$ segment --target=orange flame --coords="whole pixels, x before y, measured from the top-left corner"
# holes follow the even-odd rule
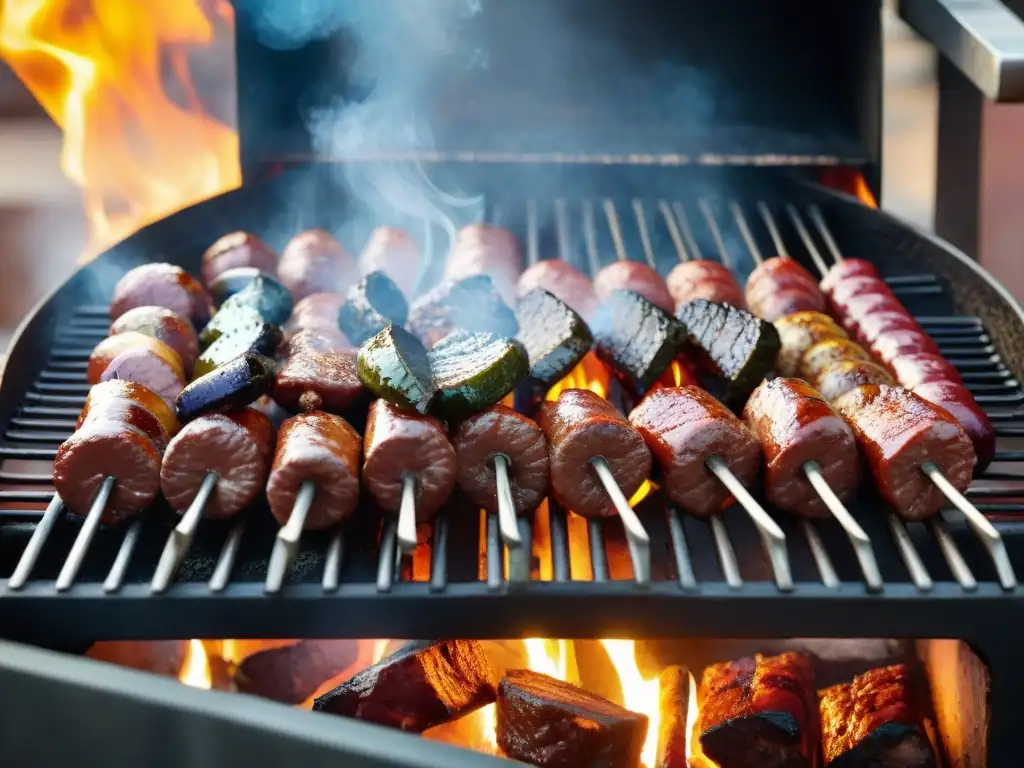
[[[659,678],[643,679],[636,661],[636,643],[632,640],[618,640],[607,639],[600,641],[618,674],[623,693],[623,705],[626,709],[648,716],[648,729],[641,756],[642,764],[648,768],[654,768],[657,750],[660,719],[659,698]]]
[[[830,168],[822,172],[822,184],[855,197],[867,206],[873,208],[879,207],[877,201],[862,173],[854,168]]]
[[[238,134],[205,113],[191,78],[188,57],[190,49],[213,43],[215,19],[231,24],[234,15],[228,0],[3,0],[0,16],[0,54],[64,133],[61,164],[64,174],[81,188],[91,232],[85,256],[90,257],[149,223],[193,203],[239,186]],[[168,94],[171,89],[182,94],[180,105]]]
[[[191,639],[189,644],[185,659],[179,677],[180,681],[185,684],[197,688],[208,689],[212,688],[212,679],[207,652],[202,641],[197,639]]]

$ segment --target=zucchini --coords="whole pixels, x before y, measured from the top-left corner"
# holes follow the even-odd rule
[[[460,280],[444,282],[413,301],[409,308],[408,327],[429,347],[455,330],[495,334],[507,337],[514,337],[519,329],[515,314],[502,299],[489,276],[480,274]]]
[[[235,411],[248,406],[272,390],[275,378],[275,365],[273,360],[254,352],[246,352],[194,380],[183,389],[176,399],[175,408],[179,421],[184,423],[206,413]]]
[[[686,341],[686,327],[678,320],[635,292],[617,289],[599,306],[591,326],[595,342],[595,352],[635,394],[643,394],[653,385],[676,357]]]
[[[352,344],[359,345],[382,330],[391,323],[400,326],[405,325],[408,314],[408,306],[403,293],[393,281],[382,271],[375,271],[368,274],[349,289],[346,299],[339,312],[338,323],[341,330]]]
[[[520,299],[515,312],[519,327],[518,339],[524,346],[529,356],[531,376],[542,384],[552,386],[566,376],[582,359],[593,345],[593,337],[590,330],[579,314],[555,296],[540,288],[531,291]]]
[[[218,312],[203,331],[202,338],[208,345],[193,366],[193,379],[199,378],[232,359],[249,351],[272,356],[283,339],[280,327],[266,322],[256,310],[245,306],[226,309]]]
[[[687,347],[697,368],[700,385],[737,414],[741,413],[750,394],[772,371],[781,346],[780,336],[774,326],[750,313],[727,304],[718,304],[702,299],[696,299],[680,308],[677,315],[688,330]]]
[[[283,325],[291,315],[294,303],[290,292],[276,279],[260,272],[247,285],[226,299],[220,306],[217,314],[236,307],[248,307],[257,311],[268,324]]]
[[[451,423],[460,421],[497,403],[515,388],[530,372],[529,359],[526,350],[519,341],[488,333],[472,333],[465,331],[456,331],[438,342],[428,354],[438,392],[433,409],[438,416]]]
[[[437,391],[426,349],[417,338],[397,325],[389,325],[360,346],[357,357],[358,377],[368,389],[379,397],[398,407],[424,414],[429,410]]]

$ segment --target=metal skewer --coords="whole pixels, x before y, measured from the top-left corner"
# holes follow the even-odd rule
[[[612,200],[605,199],[603,205],[608,222],[617,258],[622,261],[628,261],[627,251],[625,245],[617,212]]]
[[[702,260],[701,250],[693,233],[684,205],[679,201],[674,201],[672,208],[677,220],[684,240],[689,250],[691,259],[696,260]]]
[[[609,496],[623,524],[632,561],[635,581],[641,585],[650,582],[651,574],[650,539],[644,527],[617,483],[605,458],[598,456],[590,459],[590,464],[595,470],[606,492]]]
[[[637,221],[642,245],[647,262],[651,268],[656,269],[656,264],[654,252],[648,228],[644,206],[642,201],[638,198],[634,198],[632,202],[633,211]]]
[[[151,593],[158,594],[165,591],[180,567],[192,544],[205,508],[215,488],[219,476],[213,472],[208,471],[194,499],[168,538],[161,556],[151,584]]]
[[[90,545],[100,524],[101,519],[107,505],[113,493],[117,478],[108,475],[103,481],[93,501],[83,525],[57,578],[55,585],[57,591],[64,591],[71,587],[75,579]]]
[[[415,473],[407,472],[402,477],[402,493],[400,503],[396,535],[400,555],[409,554],[417,547],[415,500],[418,479]]]
[[[803,222],[796,208],[791,204],[787,204],[787,212],[808,252],[817,269],[818,269],[823,277],[828,273],[829,269],[816,245],[810,235]]]
[[[741,207],[736,201],[732,201],[731,208],[734,219],[755,264],[759,265],[763,263],[764,259],[760,249],[754,237]]]
[[[292,511],[286,524],[278,531],[268,567],[268,571],[265,583],[265,593],[272,594],[279,592],[283,584],[286,573],[297,555],[302,532],[317,491],[315,480],[304,480],[296,496]]]
[[[766,203],[762,200],[757,203],[757,207],[771,238],[778,257],[783,258],[791,258],[784,240],[781,235],[774,217]]]
[[[523,582],[529,580],[529,552],[523,553],[523,542],[520,534],[518,517],[516,513],[509,475],[511,460],[505,454],[496,454],[492,460],[495,471],[499,532],[509,557],[509,582]]]
[[[735,266],[729,253],[720,230],[715,216],[710,204],[705,198],[699,200],[698,205],[704,217],[710,231],[720,258],[721,264],[731,271],[735,272]]]
[[[527,259],[528,267],[536,264],[539,260],[539,234],[537,201],[532,198],[527,201]]]
[[[23,587],[30,575],[54,526],[62,513],[64,506],[63,501],[59,495],[55,493],[43,516],[39,521],[7,585],[10,590],[17,590]]]

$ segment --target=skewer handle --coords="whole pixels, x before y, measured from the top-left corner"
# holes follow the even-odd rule
[[[496,490],[500,531],[503,542],[508,549],[515,549],[521,547],[522,541],[519,534],[518,523],[509,476],[510,462],[509,458],[502,454],[496,454],[493,459],[496,479]]]
[[[417,483],[417,478],[414,473],[408,472],[402,476],[402,491],[397,530],[397,541],[399,549],[402,554],[408,554],[415,550],[417,545],[415,500]]]
[[[174,577],[192,544],[206,505],[215,488],[218,477],[215,472],[208,472],[192,502],[169,537],[159,560],[151,585],[151,590],[155,595],[165,591]]]
[[[57,591],[64,591],[71,587],[75,579],[94,536],[100,524],[101,518],[113,492],[116,482],[116,477],[108,476],[104,480],[94,499],[84,523],[58,576],[55,584]]]
[[[605,457],[598,456],[590,460],[605,490],[608,494],[623,524],[634,568],[634,578],[637,583],[648,583],[651,577],[650,542],[648,534],[617,483]]]

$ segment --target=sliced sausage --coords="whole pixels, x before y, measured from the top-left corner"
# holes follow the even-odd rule
[[[316,492],[305,525],[309,531],[327,528],[349,517],[356,510],[359,494],[359,476],[362,441],[359,435],[343,418],[322,412],[315,411],[298,415],[284,421],[279,431],[276,450],[266,489],[267,497],[272,514],[282,526],[289,520],[300,487],[308,480],[315,482]]]
[[[800,377],[815,386],[820,375],[834,364],[845,360],[858,361],[871,361],[870,355],[860,345],[846,338],[831,338],[816,343],[807,350],[804,354],[799,367]]]
[[[367,274],[377,271],[383,271],[401,290],[407,298],[414,297],[421,268],[422,257],[420,247],[414,238],[405,231],[397,227],[389,226],[380,226],[373,230],[359,257],[359,265],[362,273]]]
[[[601,456],[606,460],[617,483],[627,498],[637,491],[650,474],[652,459],[642,437],[610,403],[589,390],[569,389],[561,392],[557,400],[544,402],[538,413],[538,423],[548,440],[552,495],[559,504],[581,516],[595,518],[614,516],[615,510],[590,460]]]
[[[232,413],[204,415],[187,424],[175,437],[165,451],[160,474],[161,489],[168,504],[181,515],[186,511],[198,493],[208,473],[217,473],[214,489],[204,509],[204,516],[211,518],[228,518],[248,507],[262,492],[269,472],[274,434],[271,423],[267,416],[252,407]]]
[[[133,349],[142,349],[151,351],[166,361],[169,366],[184,377],[184,372],[180,357],[168,345],[153,337],[136,331],[128,331],[113,336],[109,336],[97,344],[90,355],[87,367],[87,379],[90,384],[95,384],[100,382],[104,373],[114,359],[124,352]]]
[[[123,422],[111,420],[96,420],[84,425],[60,445],[54,461],[52,477],[55,489],[70,509],[77,514],[85,516],[104,480],[109,476],[117,478],[111,497],[101,517],[101,523],[115,524],[135,516],[153,503],[159,490],[161,455],[153,440],[141,430]]]
[[[877,269],[873,264],[863,259],[847,258],[834,265],[822,280],[820,285],[821,289],[826,295],[830,295],[835,285],[846,279],[858,276],[879,277]]]
[[[911,315],[905,311],[882,311],[869,315],[858,320],[857,337],[861,342],[868,345],[882,334],[892,331],[907,330],[920,330],[921,326]]]
[[[180,428],[180,424],[172,407],[158,395],[139,383],[119,380],[111,380],[91,387],[79,418],[80,422],[87,418],[92,409],[108,399],[128,399],[140,405],[156,417],[167,434],[173,436]]]
[[[570,264],[559,260],[543,260],[527,268],[520,276],[518,282],[518,296],[523,297],[536,288],[542,288],[555,296],[587,320],[591,318],[598,302],[590,279]]]
[[[971,440],[977,460],[974,469],[976,475],[982,473],[993,460],[996,446],[996,434],[994,426],[985,412],[978,405],[972,394],[962,385],[950,382],[936,382],[925,383],[913,389],[914,394],[949,413],[963,428]]]
[[[173,351],[168,347],[166,352],[140,347],[132,347],[122,352],[113,359],[102,374],[101,381],[118,380],[134,381],[145,386],[165,399],[169,404],[174,402],[186,384],[186,380],[177,358],[172,358]]]
[[[97,422],[110,422],[126,424],[141,431],[152,440],[158,451],[163,452],[170,439],[170,435],[156,416],[137,401],[123,396],[106,395],[88,400],[76,423],[76,430]]]
[[[862,385],[877,384],[896,385],[895,381],[886,369],[874,362],[865,360],[844,360],[827,367],[816,379],[814,386],[828,402],[832,402],[837,398],[845,393]]]
[[[617,290],[628,290],[640,295],[669,314],[674,312],[675,304],[663,278],[652,267],[638,262],[619,260],[601,269],[594,280],[594,289],[597,299],[602,302]]]
[[[212,303],[208,294],[199,282],[181,268],[167,263],[152,263],[140,266],[126,273],[116,284],[110,310],[111,319],[115,320],[131,309],[144,306],[160,306],[188,318],[197,329],[203,328],[208,320],[212,311]]]
[[[861,451],[875,479],[879,492],[902,518],[913,521],[927,518],[949,502],[922,469],[922,464],[934,462],[953,486],[962,491],[970,485],[975,459],[974,449],[966,432],[947,411],[935,406],[904,388],[882,385],[866,385],[855,388],[836,400],[834,406],[852,428]]]
[[[766,464],[765,491],[768,500],[780,509],[811,517],[828,517],[829,510],[808,480],[805,467],[810,462],[816,462],[825,480],[840,499],[849,498],[856,490],[860,474],[857,446],[851,428],[816,391],[803,381],[786,377],[763,382],[750,397],[744,410],[744,419],[757,438],[764,452]]]
[[[868,347],[873,355],[884,363],[890,365],[899,357],[907,355],[923,353],[938,355],[939,351],[938,345],[925,332],[918,330],[902,330],[900,331],[890,331],[879,335]]]
[[[834,287],[829,297],[832,304],[838,307],[844,306],[852,299],[858,296],[870,294],[887,295],[894,295],[886,282],[879,278],[868,276],[855,276],[839,282]]]
[[[277,269],[278,279],[289,290],[296,301],[316,293],[327,292],[344,294],[359,277],[358,266],[342,245],[329,233],[319,230],[308,230],[293,237],[283,251]]]
[[[304,352],[329,352],[352,351],[352,347],[341,332],[327,329],[319,329],[315,330],[302,330],[288,338],[279,348],[280,356],[286,358]]]
[[[760,318],[769,322],[774,322],[785,316],[806,311],[822,313],[826,307],[825,298],[818,292],[812,292],[802,288],[784,288],[775,293],[768,294],[764,299],[757,303],[751,303],[749,297],[747,301],[748,309]]]
[[[859,337],[859,325],[861,320],[883,312],[898,312],[909,315],[902,303],[892,295],[876,293],[872,294],[861,294],[840,305],[833,301],[834,311],[841,320],[843,326],[852,337]]]
[[[783,376],[791,377],[798,375],[804,354],[813,346],[819,342],[832,339],[846,339],[848,335],[829,317],[821,313],[804,311],[785,316],[774,322],[779,335],[781,347],[776,360],[776,370]]]
[[[343,412],[353,406],[366,391],[359,379],[355,354],[350,351],[315,351],[307,348],[299,351],[288,358],[278,372],[274,382],[273,399],[283,408],[292,412],[322,410],[334,413]]]
[[[474,503],[490,512],[498,511],[494,457],[500,453],[507,459],[509,482],[516,515],[531,515],[546,496],[549,477],[549,461],[547,444],[544,434],[534,421],[503,405],[498,404],[462,422],[451,439],[458,461],[458,484]]]
[[[171,347],[180,357],[183,369],[186,375],[190,374],[193,365],[199,354],[199,347],[197,335],[190,321],[185,317],[165,308],[156,306],[135,307],[124,313],[112,324],[109,332],[111,336],[131,331],[151,336]]]
[[[458,469],[455,452],[440,421],[435,418],[406,412],[382,400],[375,400],[370,407],[364,441],[363,481],[381,509],[396,513],[400,508],[404,475],[411,474],[416,478],[416,518],[418,522],[428,521],[448,498],[454,488]]]
[[[462,228],[457,233],[445,263],[444,280],[455,281],[480,274],[489,276],[498,292],[507,304],[514,307],[517,284],[523,269],[523,261],[519,244],[514,235],[504,228],[481,223],[477,223]]]
[[[814,276],[798,262],[788,258],[776,257],[765,260],[757,265],[748,277],[745,290],[746,300],[749,306],[757,306],[770,295],[785,290],[801,290],[813,296],[822,295]],[[821,303],[825,303],[822,296]]]
[[[662,476],[662,486],[670,499],[691,514],[706,517],[719,512],[733,500],[731,494],[707,466],[706,461],[713,456],[721,457],[744,486],[751,486],[759,475],[763,454],[754,436],[733,413],[704,390],[691,386],[659,389],[652,392],[630,413],[630,421],[643,437],[657,462]]]
[[[742,290],[729,269],[720,263],[708,260],[697,260],[680,263],[673,268],[665,280],[667,288],[672,298],[676,309],[697,298],[703,298],[716,303],[728,303],[743,309],[746,305]]]
[[[345,296],[341,294],[320,292],[311,294],[296,302],[291,315],[284,329],[288,333],[293,334],[304,330],[341,332],[338,326],[338,314],[341,307],[345,302]]]
[[[255,235],[241,230],[222,236],[207,249],[202,258],[201,274],[206,285],[210,286],[220,274],[230,269],[242,267],[251,267],[271,275],[276,275],[279,257],[268,245]]]
[[[921,385],[934,382],[947,382],[962,385],[963,381],[957,369],[942,356],[938,354],[925,352],[901,355],[892,360],[889,367],[899,384],[909,389],[914,390]]]

